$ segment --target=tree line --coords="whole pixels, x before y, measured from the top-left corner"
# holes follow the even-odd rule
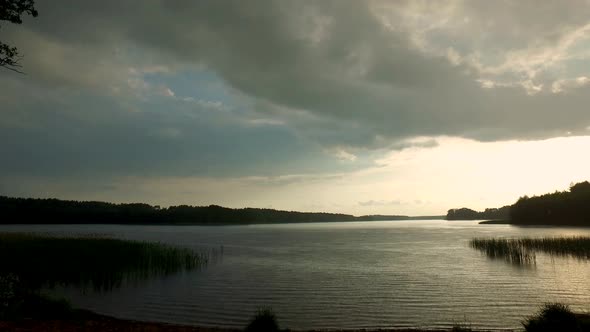
[[[466,208],[448,210],[446,220],[476,220],[480,219],[493,220],[508,220],[510,223],[520,225],[557,225],[590,226],[590,184],[587,180],[570,186],[569,190],[555,192],[533,197],[523,196],[514,204],[497,209],[487,209],[481,212]]]
[[[525,196],[520,198],[510,209],[510,216],[512,223],[519,224],[540,225],[544,224],[557,225],[571,225],[590,226],[590,183],[587,181],[571,185],[569,190],[565,191],[559,191],[538,196],[530,197]]]
[[[352,215],[332,213],[284,211],[271,209],[248,208],[234,209],[215,205],[203,206],[195,206],[183,205],[167,207],[154,206],[142,203],[124,203],[120,204],[104,202],[86,201],[76,201],[53,199],[19,198],[0,196],[0,224],[177,224],[202,224],[206,225],[225,224],[285,223],[361,221],[386,220],[407,220],[419,218],[406,216],[390,215],[369,215],[357,217]]]
[[[447,214],[446,219],[449,220],[484,220],[482,219],[491,220],[505,220],[509,218],[509,214],[510,206],[506,206],[499,208],[488,208],[481,212],[476,211],[468,208],[450,209]]]

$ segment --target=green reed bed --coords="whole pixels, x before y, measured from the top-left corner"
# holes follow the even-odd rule
[[[97,291],[106,291],[120,286],[123,282],[136,281],[166,275],[198,268],[208,263],[210,252],[196,252],[190,249],[174,247],[167,244],[124,240],[98,236],[78,236],[72,237],[25,233],[0,233],[0,276],[10,276],[17,279],[22,288],[37,290],[44,287],[65,286],[73,286],[85,289],[89,287]]]
[[[517,238],[513,239],[495,238],[475,238],[470,241],[470,247],[481,251],[491,258],[502,258],[512,263],[519,264],[534,264],[536,261],[536,253],[538,252],[556,256],[565,256],[583,259],[590,259],[590,237],[546,237],[542,238]]]

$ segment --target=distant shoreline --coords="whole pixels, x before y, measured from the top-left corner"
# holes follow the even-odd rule
[[[529,224],[521,223],[514,222],[510,220],[503,219],[501,220],[488,220],[479,222],[478,224],[485,225],[509,225],[521,227],[565,227],[586,228],[590,228],[590,225],[577,223],[562,223],[558,224],[540,223],[533,223]]]
[[[106,223],[102,222],[90,223],[62,223],[58,222],[54,223],[0,223],[0,226],[14,226],[33,225],[37,226],[46,225],[93,225],[116,226],[174,226],[185,227],[194,226],[205,227],[218,226],[222,227],[241,226],[272,225],[283,225],[306,224],[331,224],[335,223],[374,222],[384,221],[389,222],[412,221],[435,220],[441,220],[448,221],[443,218],[425,217],[424,218],[418,217],[409,219],[383,219],[373,220],[369,219],[357,220],[327,221],[304,221],[298,222],[294,221],[290,222],[265,222],[243,223],[219,222],[221,223]]]
[[[0,208],[1,224],[110,224],[133,225],[186,225],[191,226],[273,224],[302,223],[381,221],[434,219],[444,219],[444,215],[430,216],[379,215],[367,215],[357,216],[338,213],[286,211],[281,210],[254,208],[228,208],[216,205],[202,206],[181,205],[166,207],[154,206],[143,203],[114,203],[91,201],[77,201],[53,199],[23,198],[0,196]]]
[[[488,220],[479,222],[478,224],[513,224],[510,220],[502,219],[498,219],[500,220]]]
[[[240,328],[214,327],[197,326],[159,322],[125,319],[96,313],[90,310],[76,309],[74,317],[62,319],[35,319],[7,321],[0,320],[0,330],[33,331],[58,331],[67,332],[90,331],[142,331],[165,332],[238,332],[244,330]],[[329,329],[296,330],[284,329],[279,331],[318,332],[316,331],[333,332],[419,332],[450,332],[455,330],[451,327],[449,328],[435,328],[431,329],[413,328],[386,328],[364,329],[337,329],[333,328]],[[470,327],[468,331],[501,331],[506,332],[517,330],[503,329],[492,330],[488,329],[472,329]]]

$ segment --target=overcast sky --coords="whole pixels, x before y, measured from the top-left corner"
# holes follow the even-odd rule
[[[520,196],[567,189],[571,182],[590,179],[590,5],[589,1],[367,1],[145,0],[139,1],[37,0],[38,18],[25,18],[22,26],[1,24],[0,39],[20,48],[24,75],[0,69],[0,195],[154,203],[166,206],[179,204],[269,207],[280,209],[368,214],[444,214],[448,208],[467,206],[477,209],[511,204]]]

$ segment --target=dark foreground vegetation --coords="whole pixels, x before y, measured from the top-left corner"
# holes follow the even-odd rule
[[[0,321],[45,320],[84,320],[95,319],[97,315],[84,311],[72,309],[66,301],[49,297],[43,293],[57,286],[74,287],[87,291],[105,292],[129,282],[135,283],[148,278],[160,277],[174,273],[195,269],[207,264],[214,251],[198,252],[188,249],[169,246],[164,244],[122,240],[95,236],[63,237],[37,234],[5,233],[0,235]],[[0,330],[12,330],[6,322],[0,324]],[[31,330],[49,331],[49,327],[37,326]],[[62,331],[57,326],[54,331]]]
[[[586,332],[590,331],[590,314],[585,314],[575,313],[566,305],[559,303],[547,303],[540,309],[538,313],[528,318],[522,322],[523,326],[527,332],[548,332],[552,331],[577,332]]]
[[[590,259],[590,237],[547,237],[543,238],[518,238],[514,239],[494,238],[476,238],[471,240],[470,245],[473,248],[481,251],[491,258],[499,258],[518,265],[527,264],[535,264],[536,260],[536,253],[539,252],[556,256],[568,256],[580,259]]]
[[[247,325],[244,331],[247,332],[257,332],[261,331],[274,332],[279,332],[280,330],[276,315],[270,308],[262,308],[264,309],[259,309],[257,313],[251,320]]]
[[[141,322],[114,318],[93,313],[89,311],[72,309],[66,301],[47,298],[42,298],[35,309],[46,314],[26,319],[12,320],[0,319],[0,331],[58,331],[62,332],[85,331],[104,331],[183,332],[235,332],[239,331],[252,332],[269,332],[290,331],[287,329],[280,329],[278,319],[271,309],[260,309],[247,324],[244,329],[195,327],[151,322]],[[538,312],[522,321],[522,325],[525,331],[530,332],[590,332],[590,315],[582,313],[575,313],[566,305],[558,303],[548,303],[541,307]],[[478,331],[465,325],[457,325],[448,329],[380,329],[375,331],[419,332],[423,331],[436,332],[461,332]],[[347,329],[346,332],[370,332],[371,330],[359,330]],[[335,332],[340,330],[331,330]]]
[[[19,301],[21,297],[33,293],[38,293],[41,289],[59,286],[70,286],[98,291],[107,291],[120,286],[125,282],[134,282],[152,277],[161,276],[201,267],[209,261],[209,253],[199,253],[189,249],[169,246],[164,244],[122,240],[92,236],[80,237],[63,237],[35,234],[5,233],[0,235],[0,292],[5,296],[4,300],[8,303],[12,300]]]
[[[465,208],[449,210],[446,219],[449,220],[471,220],[484,219],[491,220],[482,223],[494,224],[495,223],[506,223],[525,226],[530,225],[577,226],[582,226],[586,227],[590,226],[590,183],[587,181],[571,185],[569,190],[530,197],[526,196],[520,198],[515,204],[497,209],[487,209],[483,212],[479,212]]]
[[[391,215],[370,215],[357,217],[352,215],[342,214],[284,211],[269,209],[246,208],[240,209],[232,209],[214,205],[206,206],[193,206],[183,205],[164,208],[141,203],[119,204],[100,202],[86,202],[49,199],[15,198],[0,196],[0,223],[5,224],[176,224],[224,225],[232,224],[283,223],[318,222],[368,221],[385,220],[405,220],[427,218],[442,218],[442,216],[414,217]]]

